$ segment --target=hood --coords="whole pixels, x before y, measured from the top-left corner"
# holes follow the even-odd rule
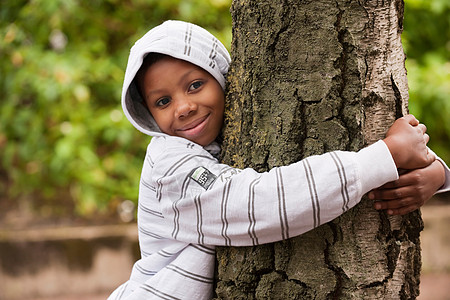
[[[141,97],[134,79],[143,62],[145,56],[151,53],[159,53],[164,54],[187,61],[202,68],[211,74],[225,90],[225,76],[228,71],[231,59],[228,52],[222,43],[205,29],[193,24],[181,21],[166,21],[148,32],[131,47],[124,79],[121,102],[123,110],[126,116],[135,128],[144,133],[151,136],[161,136],[166,134],[162,133],[146,106],[145,102]]]

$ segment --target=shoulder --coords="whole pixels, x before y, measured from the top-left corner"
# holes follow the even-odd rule
[[[218,163],[217,159],[215,158],[201,146],[183,138],[168,136],[162,136],[160,137],[153,137],[148,147],[146,156],[150,158],[157,165],[164,168],[163,166],[169,166],[178,163],[203,160],[209,161],[214,163]]]
[[[162,155],[169,153],[172,155],[193,154],[200,154],[210,156],[213,158],[213,156],[201,146],[186,139],[172,136],[159,136],[152,138],[148,146],[147,151],[153,153],[153,156],[157,156]]]

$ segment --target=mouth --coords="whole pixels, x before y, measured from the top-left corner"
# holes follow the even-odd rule
[[[210,114],[208,114],[204,116],[189,123],[178,129],[177,130],[178,132],[189,135],[195,135],[201,132],[204,128],[207,123],[207,121],[209,118]]]

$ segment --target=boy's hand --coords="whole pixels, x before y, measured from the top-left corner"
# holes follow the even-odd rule
[[[426,145],[430,137],[426,133],[426,127],[424,124],[420,124],[418,120],[412,115],[407,115],[398,119],[397,119],[389,129],[384,140],[390,151],[396,165],[398,169],[414,169],[426,167],[432,163],[436,157],[428,152]]]
[[[424,168],[414,170],[401,174],[398,180],[386,184],[368,193],[369,198],[378,201],[373,204],[376,210],[386,210],[389,215],[401,215],[406,214],[415,210],[422,206],[445,182],[445,171],[443,165],[437,160],[430,165]]]

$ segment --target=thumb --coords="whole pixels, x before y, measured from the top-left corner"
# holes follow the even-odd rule
[[[429,151],[428,152],[428,147],[427,149],[427,158],[426,156],[427,165],[429,165],[435,161],[436,159],[436,158],[435,154]]]
[[[403,120],[404,118],[410,125],[415,126],[419,125],[419,122],[414,115],[410,114],[403,116]]]

